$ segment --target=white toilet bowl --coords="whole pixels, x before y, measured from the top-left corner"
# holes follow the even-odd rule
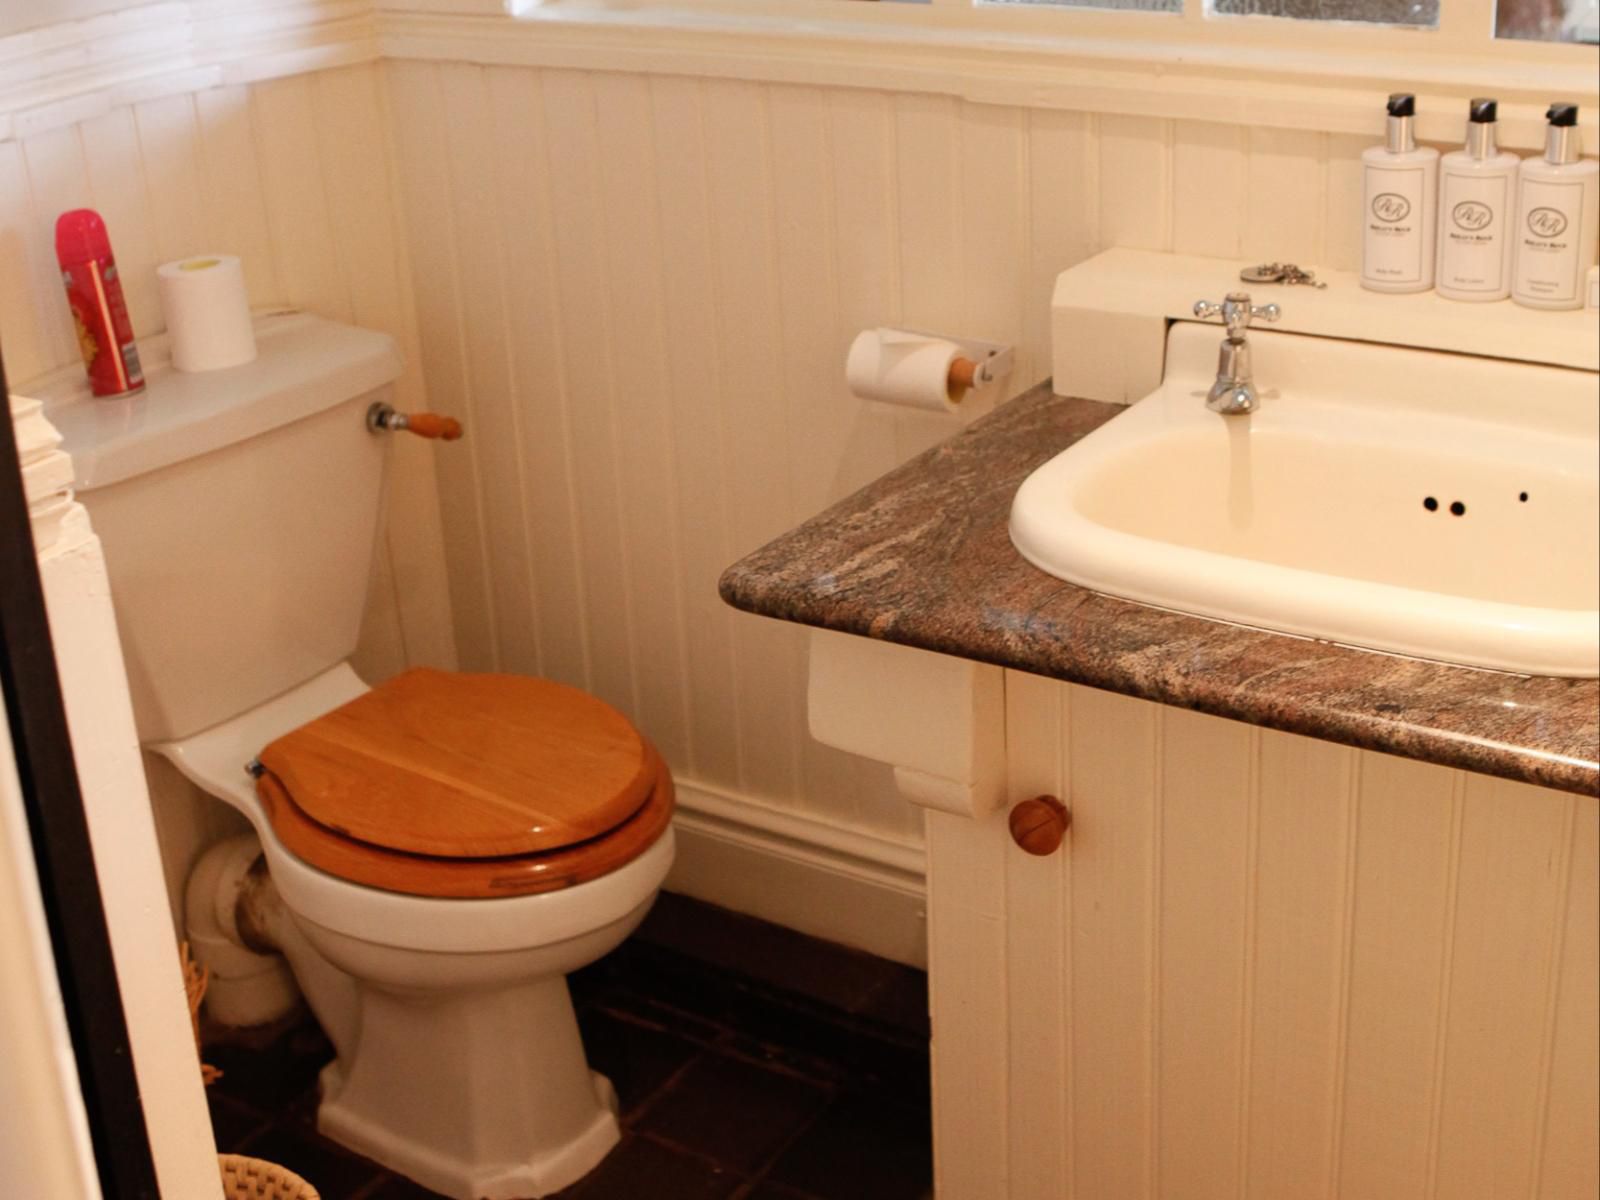
[[[615,948],[644,918],[673,860],[671,826],[642,854],[612,872],[560,890],[496,899],[440,899],[384,891],[343,880],[299,859],[282,844],[262,810],[246,765],[270,741],[368,690],[344,663],[284,695],[193,738],[151,746],[200,787],[239,809],[255,827],[280,907],[258,914],[335,1045],[337,1058],[323,1073],[318,1125],[329,1136],[440,1193],[465,1200],[542,1196],[566,1186],[590,1171],[619,1139],[610,1084],[588,1069],[564,976]]]

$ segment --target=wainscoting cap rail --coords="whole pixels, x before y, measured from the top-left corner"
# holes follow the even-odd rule
[[[1468,101],[1492,78],[1501,104],[1500,144],[1524,151],[1542,147],[1544,105],[1557,93],[1578,98],[1590,145],[1595,137],[1596,77],[1583,47],[1482,41],[1469,50],[1450,53],[1432,32],[1362,27],[1364,40],[1352,44],[1348,28],[1319,27],[1306,39],[1304,23],[1280,22],[1268,40],[1257,23],[1233,41],[1221,26],[1198,37],[1190,20],[1157,26],[1143,13],[1021,13],[900,5],[822,5],[797,0],[729,5],[718,0],[665,4],[644,0],[623,10],[603,0],[564,0],[517,8],[517,17],[461,16],[451,0],[379,0],[384,57],[618,71],[948,94],[974,102],[1099,113],[1181,118],[1344,133],[1381,133],[1381,97],[1401,78],[1419,93],[1418,136],[1424,140],[1458,141]],[[1030,22],[1029,17],[1057,18],[1058,24]]]
[[[80,122],[121,105],[219,86],[373,61],[379,56],[372,0],[191,0],[180,3],[149,4],[0,37],[0,141],[22,138]]]
[[[1310,44],[1286,23],[1264,40],[1268,25],[1234,23],[1236,43],[1222,26],[1197,32],[1191,20],[1154,24],[1148,14],[972,11],[897,5],[742,4],[732,8],[710,0],[665,6],[644,0],[635,6],[520,0],[170,0],[0,37],[0,142],[62,127],[132,101],[391,58],[611,70],[935,93],[982,103],[1099,113],[1210,120],[1339,133],[1375,132],[1372,102],[1401,77],[1419,91],[1418,136],[1453,143],[1460,135],[1464,102],[1493,78],[1501,101],[1500,142],[1512,150],[1533,151],[1543,145],[1543,106],[1557,93],[1580,103],[1586,143],[1600,144],[1600,91],[1584,47],[1483,42],[1481,48],[1453,54],[1429,32],[1371,29],[1380,46],[1323,45],[1346,35],[1332,27]]]

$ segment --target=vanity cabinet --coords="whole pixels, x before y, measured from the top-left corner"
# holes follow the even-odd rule
[[[1141,1200],[1541,1197],[1578,1200],[1599,1190],[1597,805],[1595,799],[1359,750],[1007,670],[1004,675],[1004,799],[985,812],[927,812],[937,1174],[939,1200]],[[1073,818],[1060,850],[1037,858],[1012,843],[1006,808],[1039,793],[1062,797]]]
[[[1595,798],[1360,749],[916,649],[820,631],[811,640],[811,729],[822,741],[893,764],[902,794],[926,811],[936,1173],[938,1200],[1314,1200],[1470,1200],[1513,1197],[1583,1200],[1600,1192],[1600,832]],[[1009,831],[1009,809],[1040,794],[1062,798],[1072,817],[1061,847],[1045,857],[1023,851]]]

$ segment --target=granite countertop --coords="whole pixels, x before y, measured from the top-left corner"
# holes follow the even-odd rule
[[[1010,543],[1007,524],[1013,491],[1033,469],[1122,410],[1116,405],[1055,396],[1044,383],[735,564],[721,578],[720,591],[727,603],[753,613],[941,652],[1321,739],[1588,795],[1600,795],[1600,682],[1519,675],[1446,665],[1246,628],[1115,599],[1057,579],[1028,564]]]

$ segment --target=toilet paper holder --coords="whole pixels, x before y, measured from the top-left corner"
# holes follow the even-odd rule
[[[886,327],[879,327],[877,331],[880,341],[885,345],[923,343],[931,340],[952,343],[958,347],[959,355],[950,366],[950,385],[964,389],[982,389],[1008,376],[1014,366],[1014,349],[1011,345],[927,331]]]

